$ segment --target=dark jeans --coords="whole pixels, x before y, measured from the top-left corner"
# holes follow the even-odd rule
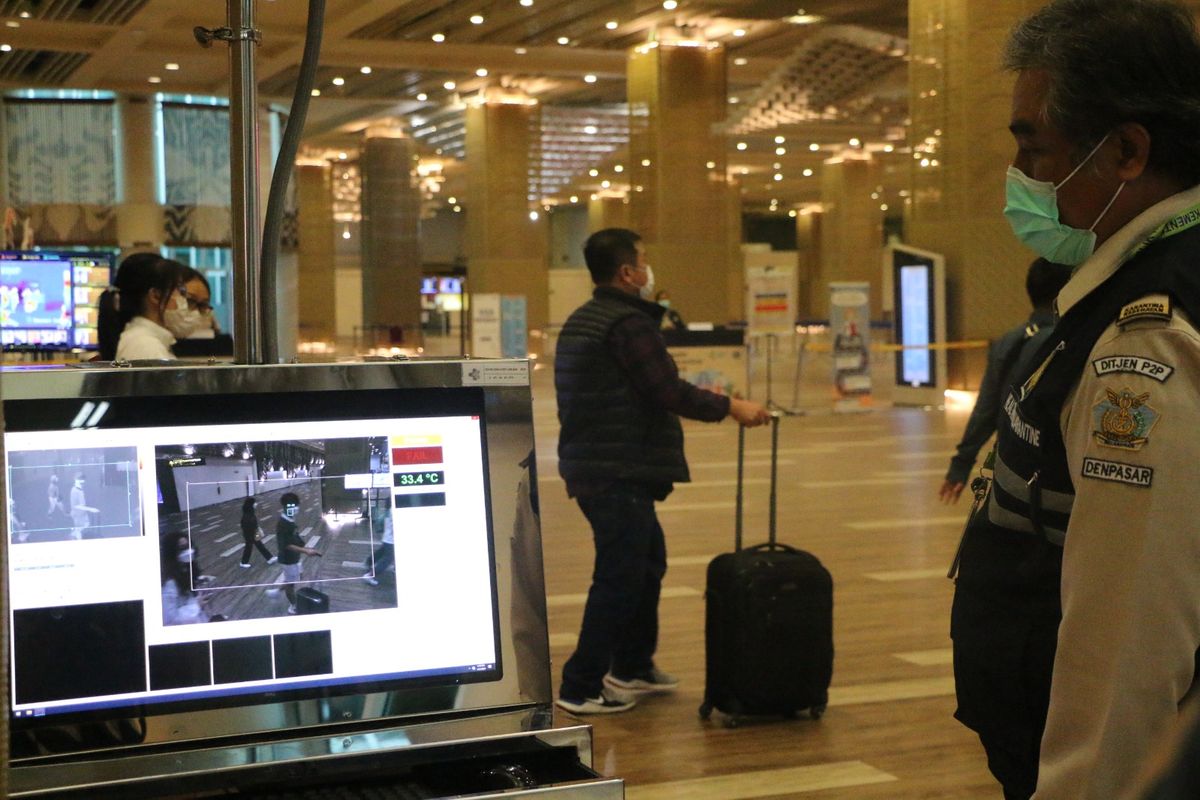
[[[592,527],[596,551],[594,570],[576,650],[564,666],[560,696],[574,701],[600,696],[604,675],[610,670],[619,677],[631,677],[652,668],[658,633],[658,603],[662,580],[666,570],[666,556],[663,532],[655,514],[654,499],[648,490],[635,484],[618,483],[593,496],[578,499],[579,505]]]
[[[390,565],[394,563],[394,544],[383,542],[373,555],[373,571],[376,577],[381,573],[386,571]]]
[[[987,756],[989,769],[1002,785],[1006,800],[1028,800],[1036,789],[1040,746],[1048,709],[1052,670],[1061,613],[1057,597],[1022,596],[1010,590],[992,592],[982,588],[965,588],[960,584],[955,590],[951,620],[954,671],[958,706],[955,717],[978,734]]]
[[[269,560],[273,556],[264,544],[256,539],[256,531],[248,534],[243,531],[244,546],[241,557],[241,563],[245,564],[249,564],[251,559],[252,552],[255,546],[265,559]]]

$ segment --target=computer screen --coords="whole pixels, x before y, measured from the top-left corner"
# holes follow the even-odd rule
[[[897,354],[897,384],[914,387],[928,387],[937,383],[936,364],[932,353],[927,347],[937,341],[934,289],[935,283],[933,259],[898,248],[893,251],[896,327],[898,343],[906,347]]]
[[[23,400],[5,400],[13,727],[175,712],[427,685],[450,685],[500,680],[502,674],[482,389],[465,388],[404,391],[394,389]]]
[[[95,347],[99,296],[110,280],[111,260],[107,255],[64,251],[2,251],[0,255],[0,345],[21,345],[55,347]]]

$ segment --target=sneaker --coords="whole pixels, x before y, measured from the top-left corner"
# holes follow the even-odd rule
[[[272,586],[265,590],[265,594],[272,596],[277,596],[281,591],[280,587],[276,586]]]
[[[287,612],[290,615],[296,615],[298,612],[296,605],[289,605]]]
[[[251,564],[246,562],[239,562],[239,566],[244,569],[246,569],[251,568]]]
[[[573,714],[580,715],[619,713],[632,709],[637,703],[637,699],[618,697],[616,693],[605,688],[599,697],[577,701],[561,697],[556,700],[557,706]]]
[[[278,562],[278,557],[276,556],[272,556],[267,560],[267,564],[270,565],[274,564]]]
[[[372,586],[378,586],[379,582],[372,573],[367,573],[362,576],[362,580]]]
[[[675,691],[679,684],[679,680],[675,677],[656,668],[652,668],[645,672],[625,679],[619,678],[610,672],[604,678],[604,683],[607,687],[637,694],[652,693],[663,693]]]

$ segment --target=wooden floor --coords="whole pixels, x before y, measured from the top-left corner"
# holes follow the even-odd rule
[[[585,720],[595,727],[595,764],[602,773],[625,778],[629,800],[772,798],[1000,798],[1001,792],[989,775],[977,739],[951,717],[955,706],[948,633],[952,584],[945,578],[967,506],[942,507],[935,494],[966,418],[967,410],[892,408],[887,401],[890,373],[876,374],[882,397],[873,413],[835,416],[829,411],[828,365],[808,366],[800,403],[809,413],[783,420],[781,431],[779,526],[782,540],[814,552],[833,573],[835,584],[835,667],[830,706],[824,719],[770,722],[731,729],[697,718],[704,684],[703,599],[705,567],[711,556],[732,548],[736,431],[732,421],[714,425],[686,423],[685,432],[693,484],[680,486],[658,509],[667,537],[669,567],[660,608],[659,666],[683,679],[677,694],[645,700],[629,713]],[[557,476],[555,453],[557,430],[551,369],[538,369],[533,380],[551,646],[556,688],[578,631],[593,555],[590,530]],[[765,538],[769,434],[761,429],[748,432],[748,533],[751,542]],[[578,720],[558,710],[557,724],[576,724]],[[780,383],[791,394],[790,377]]]

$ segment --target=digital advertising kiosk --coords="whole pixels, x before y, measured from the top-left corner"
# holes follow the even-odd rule
[[[943,403],[946,386],[946,352],[941,346],[946,343],[945,263],[942,255],[894,242],[884,249],[884,267],[892,293],[894,321],[894,341],[902,347],[896,354],[893,402],[898,405],[939,405]]]

